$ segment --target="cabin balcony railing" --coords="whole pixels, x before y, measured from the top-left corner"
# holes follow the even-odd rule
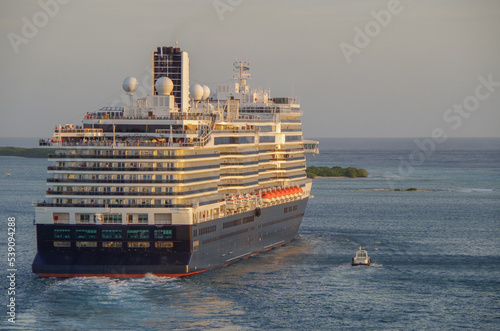
[[[209,158],[213,158],[219,156],[214,154],[206,155],[201,154],[195,155],[181,155],[177,156],[171,155],[91,155],[69,154],[49,154],[48,157],[50,159],[114,159],[119,160],[142,159],[151,159],[174,160],[185,160],[190,159]]]
[[[101,183],[122,184],[172,184],[195,183],[212,180],[211,181],[220,179],[220,176],[213,176],[209,177],[205,177],[190,179],[182,180],[178,180],[144,179],[135,179],[137,180],[129,179],[70,179],[48,178],[46,183],[73,183],[77,184],[82,183],[92,183],[97,184]]]
[[[40,202],[36,202],[36,207],[77,207],[100,208],[187,208],[192,206],[189,204],[122,204],[124,203],[116,204],[102,204],[90,203],[86,204],[82,203],[56,203]]]
[[[86,172],[90,171],[103,172],[109,171],[128,172],[142,172],[151,171],[155,172],[164,171],[172,172],[181,171],[190,171],[212,169],[216,169],[220,168],[219,164],[214,165],[208,165],[188,167],[79,167],[57,166],[49,166],[46,168],[50,171],[81,171]]]
[[[195,191],[191,190],[183,192],[146,192],[142,191],[128,192],[108,191],[110,192],[96,191],[46,191],[46,194],[52,196],[115,196],[172,196],[184,196],[202,193],[211,192],[216,192],[218,187],[213,187],[211,188],[201,189]]]
[[[65,147],[113,147],[111,146],[120,147],[162,147],[169,148],[190,147],[194,147],[198,146],[197,141],[189,142],[163,142],[159,141],[155,142],[144,142],[116,141],[114,144],[112,140],[98,141],[62,141],[50,140],[48,141],[40,141],[38,146]]]

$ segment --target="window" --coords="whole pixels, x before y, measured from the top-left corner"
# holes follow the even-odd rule
[[[216,231],[216,225],[212,225],[214,226],[203,227],[205,228],[199,229],[199,235],[201,235],[209,233]]]
[[[240,225],[242,221],[241,219],[237,219],[237,220],[230,221],[223,223],[223,229],[235,226]]]
[[[105,239],[122,239],[122,231],[120,230],[102,230],[102,238]]]
[[[155,247],[160,248],[169,248],[173,247],[173,243],[171,242],[165,241],[161,241],[159,242],[155,242]]]
[[[80,214],[80,215],[79,219],[80,223],[90,223],[90,216],[92,215],[88,214]]]
[[[302,136],[285,136],[285,142],[300,141],[302,140]]]
[[[69,241],[54,241],[53,243],[54,247],[71,247],[71,242]]]
[[[248,137],[242,136],[244,137],[215,137],[214,139],[214,143],[215,145],[228,144],[245,144],[254,143],[254,137]]]
[[[55,229],[54,232],[54,238],[57,239],[70,239],[71,236],[70,229]]]
[[[275,141],[275,137],[273,136],[260,136],[259,139],[260,142],[263,143],[274,143]]]
[[[149,230],[128,230],[127,233],[127,238],[130,239],[149,239]]]
[[[154,233],[155,239],[173,239],[173,232],[170,228],[170,230],[163,229],[161,230],[155,230]]]
[[[248,216],[250,217],[246,217],[242,219],[244,225],[245,224],[251,222],[255,221],[254,220],[254,216]]]
[[[97,235],[97,230],[93,229],[76,229],[76,239],[96,239]]]
[[[138,217],[138,222],[143,224],[147,224],[148,222],[148,215],[146,214],[139,214]]]
[[[69,213],[53,213],[53,220],[54,224],[69,224]],[[61,201],[56,203],[62,203],[62,199],[59,200]],[[66,203],[70,203],[72,202],[68,202]]]
[[[77,247],[97,247],[97,242],[93,241],[77,241],[76,244]]]
[[[103,223],[106,224],[121,224],[122,222],[122,215],[120,214],[104,214],[104,219]]]
[[[148,242],[128,242],[128,247],[131,248],[146,248],[150,247],[150,243]]]
[[[102,242],[102,247],[109,248],[121,248],[122,246],[122,242],[111,242],[106,241]]]

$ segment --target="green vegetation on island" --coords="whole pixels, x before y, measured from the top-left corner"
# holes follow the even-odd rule
[[[368,172],[364,169],[360,169],[352,167],[343,168],[338,166],[330,168],[325,166],[319,167],[311,166],[306,168],[307,177],[311,178],[320,177],[346,177],[351,178],[364,177],[368,177]]]
[[[39,158],[47,158],[50,151],[52,151],[51,149],[47,148],[31,148],[9,147],[0,147],[0,156],[16,156],[20,157]]]

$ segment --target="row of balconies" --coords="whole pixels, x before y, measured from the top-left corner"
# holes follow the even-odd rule
[[[190,171],[209,170],[216,171],[220,168],[219,163],[215,165],[208,165],[188,167],[84,167],[62,166],[49,166],[46,168],[50,171],[93,171],[102,172],[106,171],[131,172],[139,172],[152,171],[157,172],[162,171],[175,172]]]
[[[85,203],[73,203],[67,202],[63,203],[41,202],[37,202],[36,207],[80,207],[103,208],[153,208],[186,208],[191,207],[191,204],[168,204],[164,203],[160,204],[152,203],[146,203],[142,204],[134,203],[120,203],[122,202],[114,203],[97,203],[93,202]]]
[[[171,184],[194,183],[199,181],[212,180],[216,180],[220,179],[220,176],[210,176],[212,177],[207,177],[192,179],[173,180],[151,179],[71,179],[49,178],[47,180],[48,183],[106,183],[129,184]]]
[[[57,159],[61,158],[66,159],[116,159],[121,160],[142,159],[154,159],[177,160],[194,159],[209,158],[213,159],[214,158],[218,159],[218,156],[213,156],[217,154],[183,155],[176,156],[174,155],[104,155],[95,155],[89,154],[85,155],[79,154],[48,154],[49,159]]]
[[[207,192],[217,191],[217,187],[210,188],[197,190],[194,191],[186,187],[187,191],[175,192],[128,192],[112,191],[108,192],[98,191],[93,192],[91,191],[53,191],[51,190],[46,192],[47,195],[81,196],[185,196],[190,195]]]

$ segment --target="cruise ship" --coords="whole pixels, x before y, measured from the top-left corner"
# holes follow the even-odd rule
[[[304,215],[311,190],[311,180],[306,177],[306,152],[318,153],[318,142],[303,140],[300,107],[295,97],[271,97],[270,90],[252,90],[247,83],[251,73],[248,62],[233,62],[234,86],[221,85],[212,91],[205,85],[197,84],[189,85],[189,55],[177,47],[158,47],[152,54],[152,74],[140,80],[151,88],[150,94],[141,98],[135,97],[140,87],[136,78],[128,76],[123,83],[123,106],[106,107],[84,114],[81,124],[56,125],[51,138],[39,141],[41,146],[50,147],[47,187],[44,200],[35,202],[36,218],[37,253],[32,264],[32,271],[42,277],[74,277],[95,276],[118,277],[143,277],[148,274],[172,277],[187,276],[230,264],[290,242],[296,235]]]

